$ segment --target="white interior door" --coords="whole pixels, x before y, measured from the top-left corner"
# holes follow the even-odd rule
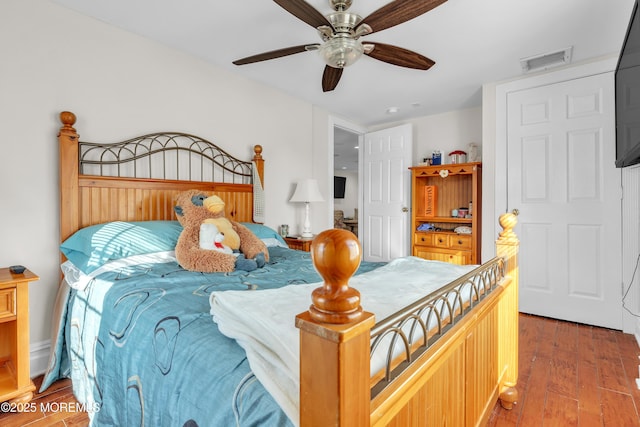
[[[363,258],[367,261],[388,261],[395,258],[408,255],[410,250],[410,219],[410,171],[412,152],[412,129],[410,124],[365,134],[362,166],[363,174],[363,199],[362,220],[364,229],[360,232],[363,242]]]
[[[621,294],[621,227],[620,174],[614,166],[615,146],[613,72],[509,93],[507,101],[508,208],[519,210],[518,233],[520,240],[520,311],[533,314],[618,329],[622,327]]]

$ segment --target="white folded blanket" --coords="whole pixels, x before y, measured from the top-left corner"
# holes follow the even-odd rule
[[[290,285],[278,289],[253,291],[229,291],[213,292],[210,297],[211,313],[221,332],[227,336],[234,339],[245,349],[250,366],[256,376],[275,399],[295,425],[299,425],[299,332],[295,327],[295,315],[308,310],[311,303],[311,292],[322,283],[302,285]],[[438,289],[473,269],[476,266],[462,266],[412,257],[397,259],[373,271],[356,276],[350,280],[350,286],[356,288],[361,293],[361,305],[365,311],[374,312],[377,322],[426,295]],[[372,361],[371,371],[376,372],[382,368],[384,360]]]

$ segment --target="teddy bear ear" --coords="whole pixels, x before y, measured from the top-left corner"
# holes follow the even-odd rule
[[[183,216],[183,208],[180,206],[175,206],[174,208],[175,214],[179,216]]]

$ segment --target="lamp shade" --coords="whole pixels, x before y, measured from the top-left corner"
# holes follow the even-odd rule
[[[289,201],[292,202],[320,202],[324,201],[319,189],[317,180],[313,179],[305,179],[298,182],[295,190],[293,195]]]

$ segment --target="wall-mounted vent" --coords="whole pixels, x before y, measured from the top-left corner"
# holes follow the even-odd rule
[[[543,70],[568,64],[571,62],[572,51],[572,47],[569,47],[562,50],[524,58],[520,60],[522,68],[524,73],[535,71]]]

